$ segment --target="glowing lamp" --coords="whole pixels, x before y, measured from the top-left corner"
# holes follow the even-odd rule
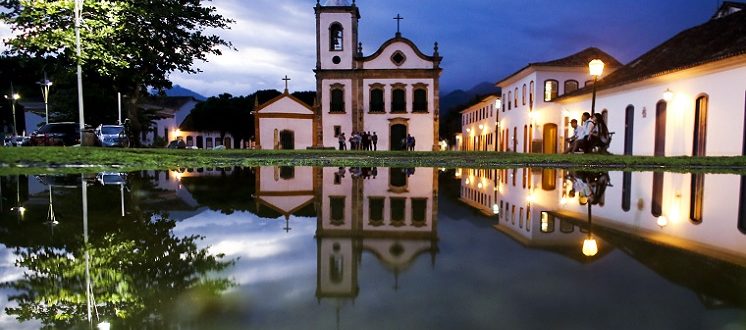
[[[493,213],[495,214],[499,214],[499,208],[498,204],[494,204],[492,208],[493,209]]]
[[[602,75],[604,70],[605,65],[604,62],[599,59],[595,59],[589,62],[589,67],[590,75],[596,77],[598,77]]]
[[[480,124],[479,127],[480,130],[483,130],[484,129],[484,125]]]
[[[562,197],[560,200],[560,205],[565,206],[568,202],[566,197]]]
[[[585,256],[591,257],[595,256],[598,252],[598,248],[596,240],[592,238],[590,238],[583,241],[582,252]]]
[[[471,128],[467,128],[466,130],[467,132],[471,132]]]
[[[666,90],[663,94],[663,98],[666,102],[670,102],[673,98],[673,93],[670,89],[666,89]]]
[[[668,218],[662,215],[657,218],[657,225],[662,228],[668,225],[669,221],[668,222]]]

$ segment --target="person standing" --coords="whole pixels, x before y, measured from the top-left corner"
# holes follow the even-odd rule
[[[376,134],[376,132],[373,132],[373,134],[371,138],[372,146],[374,151],[377,151],[377,147],[378,137]]]
[[[367,132],[363,131],[362,134],[361,138],[362,140],[362,150],[366,150],[365,151],[369,150],[370,145],[370,141],[369,136]]]
[[[338,136],[339,148],[339,150],[346,150],[346,139],[344,133],[340,133]]]
[[[411,136],[411,138],[410,151],[414,151],[415,150],[416,140],[414,136]]]

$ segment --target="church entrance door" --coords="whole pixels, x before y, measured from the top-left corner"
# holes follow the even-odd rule
[[[280,149],[287,150],[291,150],[295,149],[294,142],[294,131],[284,130],[280,132]]]
[[[405,150],[407,131],[407,126],[403,124],[395,124],[390,127],[390,140],[389,138],[390,146],[390,150]]]

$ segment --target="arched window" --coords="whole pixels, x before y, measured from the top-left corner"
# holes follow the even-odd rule
[[[557,80],[553,80],[549,79],[551,80],[546,80],[544,84],[544,99],[545,103],[550,101],[558,96],[558,82]]]
[[[523,84],[522,91],[522,105],[526,105],[527,88],[526,84]]]
[[[331,96],[330,101],[330,112],[335,113],[345,113],[344,90],[344,85],[339,84],[335,84],[330,86],[330,92]]]
[[[706,146],[707,126],[708,104],[708,96],[704,95],[697,98],[695,104],[695,109],[693,143],[693,147],[692,156],[696,157],[698,156],[706,156]]]
[[[666,128],[666,122],[667,102],[662,100],[657,103],[656,108],[655,129],[654,152],[654,156],[665,156]]]
[[[372,85],[370,90],[369,111],[370,112],[382,113],[385,112],[384,92],[383,85]]]
[[[406,113],[406,91],[403,85],[394,85],[392,91],[391,109],[391,113]]]
[[[534,93],[535,85],[534,81],[530,81],[529,90],[529,102],[531,106],[533,105],[534,101]]]
[[[512,108],[512,91],[509,91],[508,96],[508,110],[511,110]]]
[[[519,91],[517,86],[514,91],[514,104],[516,108],[517,108],[519,104],[518,101]]]
[[[579,82],[575,80],[566,80],[564,84],[564,92],[565,94],[570,93],[578,89],[579,87]]]
[[[427,90],[425,86],[415,86],[413,94],[413,105],[412,112],[428,112],[428,107]]]
[[[329,31],[330,35],[330,51],[343,51],[343,38],[344,33],[343,32],[343,28],[341,24],[337,22],[335,22],[330,25]]]

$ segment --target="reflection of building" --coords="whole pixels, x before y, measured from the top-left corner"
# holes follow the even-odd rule
[[[317,231],[318,249],[317,298],[353,298],[358,295],[357,274],[363,250],[369,252],[394,273],[397,279],[399,273],[405,270],[423,253],[430,253],[433,258],[437,250],[437,203],[438,197],[437,172],[431,168],[405,169],[343,169],[325,168],[318,171],[317,197],[319,206]]]
[[[734,305],[746,306],[746,299],[733,292],[743,292],[746,288],[741,282],[746,273],[746,198],[746,179],[735,175],[717,174],[689,174],[653,172],[584,172],[548,170],[503,169],[490,171],[461,169],[456,173],[461,182],[461,200],[485,214],[497,220],[496,229],[527,247],[548,250],[584,262],[591,262],[602,258],[614,249],[620,250],[670,280],[690,288],[698,294],[706,306],[713,307]]]
[[[257,204],[257,212],[263,207],[267,207],[282,215],[287,219],[292,215],[306,208],[313,208],[315,199],[314,188],[315,170],[311,167],[304,167],[277,166],[273,167],[262,167],[257,169],[255,200]]]
[[[511,169],[462,169],[458,171],[461,182],[460,189],[460,201],[478,210],[483,214],[497,219],[496,229],[527,247],[545,249],[584,262],[593,260],[584,257],[581,246],[587,235],[587,231],[566,220],[556,218],[545,212],[554,210],[562,201],[557,184],[560,173],[552,169],[540,169],[515,168]],[[600,256],[610,251],[602,243]]]

